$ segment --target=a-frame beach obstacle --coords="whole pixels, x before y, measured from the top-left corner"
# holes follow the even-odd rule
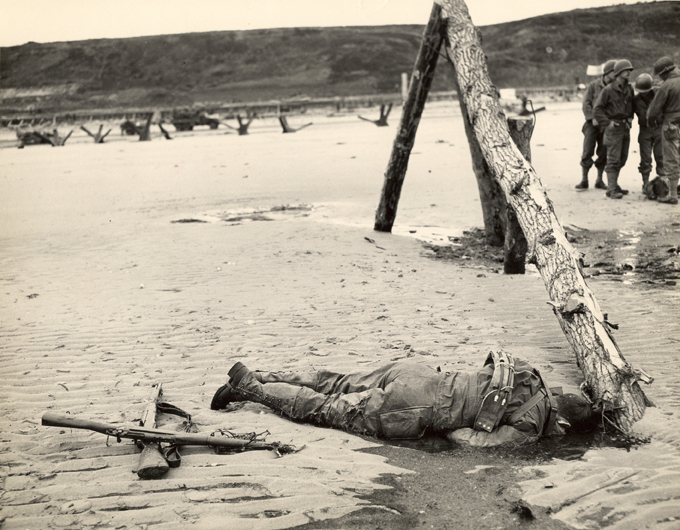
[[[513,210],[527,243],[527,260],[536,266],[544,282],[550,298],[550,304],[586,378],[581,390],[606,413],[602,416],[626,433],[644,414],[646,407],[651,405],[638,382],[651,383],[652,379],[641,370],[633,368],[625,359],[611,333],[616,326],[610,323],[583,277],[581,255],[570,244],[536,172],[512,140],[505,116],[500,106],[497,89],[491,84],[479,31],[473,24],[464,0],[437,0],[424,33],[413,73],[408,97],[404,104],[400,122],[387,169],[374,227],[378,231],[391,231],[411,150],[442,46],[455,70],[459,96],[472,133],[491,174],[502,190],[509,207]]]

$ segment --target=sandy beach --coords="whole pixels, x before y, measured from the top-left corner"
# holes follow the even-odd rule
[[[295,134],[282,134],[276,119],[255,121],[246,137],[222,129],[177,133],[167,142],[156,129],[151,143],[121,136],[116,128],[101,146],[77,130],[64,147],[35,146],[0,149],[0,281],[2,297],[0,334],[1,528],[195,528],[280,529],[338,519],[366,508],[440,528],[435,510],[425,506],[407,514],[372,501],[372,495],[389,488],[380,478],[418,475],[375,451],[383,442],[285,420],[265,407],[251,403],[228,411],[210,411],[210,399],[236,360],[254,369],[323,368],[350,370],[408,358],[443,367],[478,366],[491,349],[502,348],[532,363],[556,386],[575,392],[583,378],[549,305],[543,282],[534,268],[521,276],[506,276],[479,265],[465,266],[433,259],[422,241],[442,243],[483,222],[461,116],[452,102],[427,108],[410,162],[393,234],[373,232],[373,220],[399,116],[392,114],[389,127],[379,128],[352,115],[291,117],[290,124],[315,123]],[[677,528],[680,523],[680,380],[679,292],[675,282],[644,284],[632,272],[615,277],[595,276],[587,280],[611,322],[620,325],[614,335],[626,359],[656,379],[644,392],[656,404],[636,426],[636,434],[651,441],[632,449],[594,448],[578,459],[555,459],[516,467],[517,496],[563,528]],[[600,190],[577,192],[582,120],[579,103],[546,102],[547,110],[538,114],[531,159],[565,228],[607,232],[609,238],[634,241],[627,259],[653,234],[661,252],[680,244],[680,209],[643,199],[634,127],[630,156],[619,183],[632,191],[621,201],[608,200]],[[41,416],[48,410],[111,423],[131,424],[139,420],[154,383],[163,383],[165,400],[189,412],[199,431],[268,432],[267,438],[305,448],[280,458],[264,450],[222,456],[202,447],[184,448],[182,465],[156,481],[141,481],[135,473],[140,450],[97,433],[41,426]],[[175,430],[177,418],[162,415],[158,426]],[[670,266],[680,269],[677,253],[667,253]],[[377,109],[360,112],[372,118]]]

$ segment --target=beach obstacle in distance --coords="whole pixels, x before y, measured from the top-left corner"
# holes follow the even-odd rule
[[[224,122],[225,126],[229,128],[238,132],[238,135],[248,135],[248,129],[253,120],[258,116],[255,114],[248,114],[245,120],[244,120],[239,113],[236,117],[238,123],[238,127],[234,127]]]
[[[630,365],[623,356],[611,332],[619,327],[609,321],[583,277],[581,254],[571,245],[537,174],[512,137],[507,119],[499,103],[499,95],[488,74],[487,60],[482,48],[480,31],[473,25],[465,0],[436,0],[424,33],[416,63],[412,82],[386,172],[374,229],[380,231],[391,231],[410,153],[441,47],[445,45],[448,58],[454,67],[461,106],[475,142],[469,138],[470,144],[478,146],[490,173],[501,188],[509,209],[513,211],[526,239],[528,261],[534,264],[543,280],[550,299],[549,303],[585,377],[581,390],[603,414],[602,418],[624,432],[630,432],[633,423],[642,418],[647,406],[651,406],[639,383],[650,384],[653,380],[645,372]]]
[[[380,111],[380,116],[378,120],[371,120],[360,115],[359,114],[359,119],[373,123],[377,126],[381,127],[388,126],[387,119],[391,111],[392,107],[392,103],[387,104],[389,105],[381,104]]]
[[[288,123],[286,116],[280,116],[278,118],[283,130],[283,133],[294,133],[306,127],[313,125],[311,122],[296,128],[291,127]]]
[[[61,136],[56,128],[51,132],[44,132],[35,130],[23,132],[17,132],[19,143],[18,148],[23,149],[26,145],[49,144],[54,147],[64,146],[64,145],[74,131],[72,130],[65,136]]]
[[[158,123],[159,129],[160,127],[161,132],[165,138],[165,139],[170,140],[172,140],[172,138],[168,132],[166,130],[161,123]]]
[[[104,134],[102,134],[103,124],[100,124],[98,131],[94,134],[88,130],[85,126],[79,127],[90,136],[94,139],[94,143],[99,144],[104,143],[104,140],[109,133],[110,133],[112,129],[110,129]]]
[[[140,141],[151,141],[151,137],[150,132],[151,121],[153,117],[153,113],[148,113],[146,121],[143,126],[139,126],[134,122],[128,119],[124,121],[121,125],[121,135],[138,135]]]

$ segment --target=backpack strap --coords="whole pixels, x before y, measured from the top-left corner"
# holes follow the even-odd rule
[[[514,386],[514,360],[511,355],[500,352],[491,352],[487,358],[485,366],[493,363],[494,370],[487,394],[484,396],[473,426],[474,430],[491,432],[495,429],[502,418],[509,403],[509,399],[512,393]]]

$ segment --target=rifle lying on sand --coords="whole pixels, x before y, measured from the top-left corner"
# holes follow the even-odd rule
[[[42,416],[42,425],[49,426],[90,430],[115,437],[120,444],[122,438],[144,443],[166,443],[173,447],[188,445],[202,445],[224,450],[272,450],[279,456],[299,451],[294,446],[275,442],[266,442],[256,439],[256,435],[249,435],[244,439],[223,431],[218,431],[205,434],[197,433],[173,432],[141,427],[128,427],[89,420],[79,419],[69,415],[48,412]]]

